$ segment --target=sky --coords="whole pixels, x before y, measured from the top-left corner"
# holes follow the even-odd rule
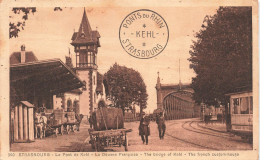
[[[129,55],[122,47],[119,40],[119,28],[122,21],[129,13],[142,8],[127,7],[105,7],[107,8],[98,7],[94,8],[86,7],[86,11],[92,30],[98,30],[101,36],[100,41],[101,47],[99,48],[97,57],[98,71],[102,74],[106,73],[114,63],[135,69],[141,74],[147,87],[148,98],[148,102],[146,111],[151,113],[157,108],[156,103],[156,91],[155,86],[157,81],[158,71],[162,84],[178,84],[180,78],[182,83],[191,83],[192,77],[196,76],[193,70],[189,68],[190,61],[186,60],[190,57],[189,52],[192,40],[196,40],[193,35],[200,30],[203,20],[206,15],[214,15],[218,7],[203,7],[175,7],[147,8],[156,12],[163,17],[167,24],[169,29],[169,39],[166,48],[157,56],[150,59],[138,59]],[[10,54],[15,51],[20,51],[20,47],[23,43],[26,47],[26,51],[33,51],[36,56],[39,60],[59,58],[65,63],[65,56],[68,56],[69,48],[72,54],[72,58],[75,67],[75,55],[73,47],[70,43],[73,32],[78,30],[82,17],[84,8],[63,8],[63,11],[55,11],[51,8],[37,8],[37,12],[29,15],[29,18],[26,22],[25,29],[19,33],[19,37],[10,39]],[[10,10],[10,21],[17,21],[21,15],[14,15]],[[179,78],[179,58],[180,60],[180,67],[181,73]]]

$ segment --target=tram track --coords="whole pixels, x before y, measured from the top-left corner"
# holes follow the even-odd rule
[[[229,139],[231,137],[224,136],[220,136],[209,132],[205,131],[195,128],[192,126],[190,125],[195,121],[186,121],[186,122],[182,124],[182,128],[189,131],[197,133],[206,135],[211,136],[223,138]],[[188,122],[190,124],[188,124],[190,128],[185,127],[185,126]],[[193,129],[190,129],[191,128]]]
[[[229,135],[227,136],[222,136],[211,133],[207,131],[202,131],[204,132],[198,131],[199,129],[193,127],[190,125],[194,122],[197,122],[195,121],[186,121],[186,122],[182,124],[182,128],[184,129],[192,132],[201,134],[215,137],[227,139],[227,140],[237,142],[238,140],[232,139],[230,138],[233,137]],[[189,123],[189,126],[193,129],[190,129],[186,127],[183,126],[186,124]],[[241,140],[239,140],[242,144],[243,143],[248,143]],[[221,132],[224,133],[226,132]]]
[[[202,129],[196,128],[191,125],[196,121],[193,121],[189,123],[189,126],[193,129],[199,132],[200,132],[210,135],[219,137],[224,138],[228,138],[229,140],[230,136],[230,135],[224,132],[222,132],[215,133],[212,131],[205,130],[204,128]],[[197,125],[197,126],[201,128],[203,127],[198,126],[198,122]],[[219,133],[223,134],[221,135],[219,135]]]
[[[200,125],[200,123],[197,123],[197,126],[201,128],[206,129],[212,131],[221,133],[225,133],[225,132],[218,130],[207,127]],[[226,134],[228,134],[227,132]]]
[[[178,137],[170,134],[166,132],[165,134],[170,137],[179,141],[183,143],[192,145],[203,149],[215,150],[219,150],[219,149],[212,147],[207,146],[200,144],[189,141]],[[176,124],[177,124],[179,123],[175,123],[168,126],[169,127],[170,127]]]
[[[197,121],[188,121],[184,122],[181,122],[184,124],[180,124],[183,129],[191,132],[209,136],[216,137],[224,139],[226,139],[229,141],[238,142],[238,140],[233,139],[232,140],[230,135],[228,135],[228,133],[221,131],[214,133],[214,131],[209,131],[199,126]],[[180,136],[178,136],[168,133],[166,128],[166,132],[165,135],[167,135],[167,136],[177,140],[183,143],[191,145],[198,148],[210,150],[221,150],[213,146],[209,146],[210,143],[197,142],[193,140],[192,141],[188,139],[184,138],[180,138]],[[180,123],[175,123],[171,124],[168,124],[167,128],[170,128],[175,125]],[[201,128],[196,128],[194,127],[194,123],[197,123],[198,127],[200,127]],[[226,135],[216,135],[220,133],[224,134]],[[241,140],[240,142],[242,142]]]

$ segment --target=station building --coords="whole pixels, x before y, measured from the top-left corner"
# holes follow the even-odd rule
[[[38,60],[34,53],[30,51],[25,51],[25,45],[21,46],[21,51],[17,52],[13,52],[10,57],[10,133],[10,144],[14,142],[30,142],[34,141],[34,124],[35,112],[43,112],[47,114],[52,112],[55,108],[55,99],[56,95],[73,90],[80,88],[84,86],[84,84],[74,72],[66,65],[59,59]]]

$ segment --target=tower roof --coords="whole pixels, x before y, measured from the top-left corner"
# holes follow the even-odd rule
[[[72,36],[72,45],[77,44],[95,43],[97,43],[99,46],[99,40],[100,36],[98,32],[99,31],[94,31],[92,30],[86,14],[85,8],[84,7],[84,11],[82,19],[78,32],[74,32],[74,34]]]

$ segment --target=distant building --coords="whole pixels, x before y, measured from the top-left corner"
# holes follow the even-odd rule
[[[190,86],[189,84],[180,84],[182,83],[176,84],[161,84],[159,75],[158,75],[156,87],[157,97],[157,108],[161,108],[164,110],[164,114],[167,120],[180,119],[198,117],[200,116],[200,106],[195,104],[194,100],[192,98],[193,90]]]
[[[25,45],[22,45],[21,47],[21,51],[15,52],[12,53],[10,57],[10,65],[22,63],[24,63],[38,61],[37,57],[36,57],[32,51],[26,51],[25,49]]]

